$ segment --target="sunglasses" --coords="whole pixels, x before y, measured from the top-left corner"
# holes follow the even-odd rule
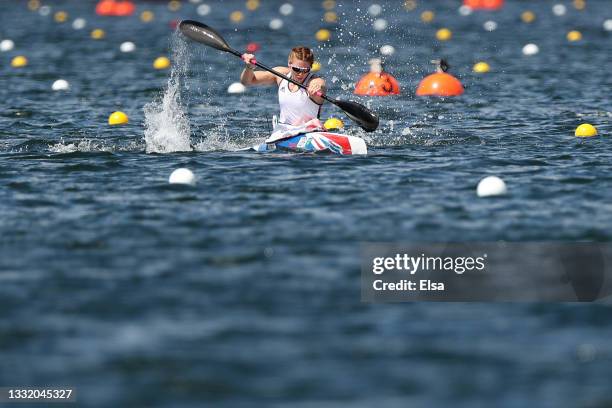
[[[294,72],[299,73],[306,73],[310,72],[311,68],[309,66],[308,68],[300,67],[292,65],[289,65],[289,67],[291,67]]]

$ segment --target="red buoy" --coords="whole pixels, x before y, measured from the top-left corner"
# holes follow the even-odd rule
[[[460,81],[450,74],[443,72],[438,72],[427,76],[420,83],[416,91],[416,96],[425,96],[429,95],[438,96],[457,96],[463,94],[464,89]]]
[[[369,72],[359,80],[354,91],[354,94],[368,96],[381,96],[396,95],[400,93],[400,88],[396,79],[388,73],[384,72],[377,73],[375,72]]]
[[[261,48],[259,44],[255,42],[249,42],[246,47],[246,51],[249,53],[254,53],[260,50],[260,48]]]
[[[97,15],[104,16],[109,16],[114,15],[115,1],[113,0],[102,0],[97,3],[95,11]]]
[[[122,1],[118,2],[115,2],[114,11],[114,15],[117,16],[129,16],[133,14],[135,10],[135,4],[130,1]]]
[[[496,10],[501,8],[504,4],[504,0],[464,0],[463,4],[475,10],[481,9],[488,10]]]

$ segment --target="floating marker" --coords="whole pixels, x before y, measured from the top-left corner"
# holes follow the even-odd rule
[[[567,7],[563,4],[555,4],[552,8],[553,14],[555,14],[557,16],[561,16],[565,15],[567,11]]]
[[[315,38],[319,41],[323,42],[325,41],[329,41],[331,37],[331,33],[329,30],[325,29],[319,29],[315,34]]]
[[[15,56],[11,61],[11,66],[15,68],[21,68],[27,66],[28,62],[27,58],[24,56]]]
[[[419,84],[416,91],[416,96],[440,96],[444,97],[451,96],[458,96],[464,93],[464,89],[463,86],[459,80],[453,76],[445,72],[438,72],[426,76]]]
[[[578,137],[593,137],[597,135],[598,134],[597,130],[593,125],[587,123],[583,124],[582,124],[576,128],[575,132],[575,136]]]
[[[171,62],[170,61],[167,57],[162,56],[157,58],[156,58],[153,63],[153,67],[158,70],[162,70],[167,69],[171,66]]]
[[[247,9],[250,11],[255,11],[258,7],[259,9],[260,4],[259,0],[247,0],[246,5]]]
[[[463,5],[459,7],[458,11],[460,15],[465,16],[471,15],[473,11],[472,8],[466,5]]]
[[[145,10],[140,14],[140,18],[142,22],[148,23],[154,20],[154,13],[151,11]]]
[[[38,0],[29,0],[27,4],[29,10],[31,11],[35,11],[39,9],[40,5],[40,1]]]
[[[174,170],[171,174],[169,178],[169,183],[172,184],[191,185],[195,185],[195,177],[192,171],[186,168],[181,168]]]
[[[488,63],[482,61],[477,63],[473,66],[473,71],[477,73],[486,73],[490,71],[490,67]]]
[[[383,45],[380,49],[380,53],[385,56],[390,56],[394,54],[395,52],[395,48],[391,45]]]
[[[5,39],[0,42],[0,51],[5,52],[12,51],[15,45],[13,41],[9,39]]]
[[[332,118],[327,119],[324,124],[324,128],[327,130],[332,131],[340,130],[344,128],[344,123],[340,119],[332,117]]]
[[[230,14],[230,20],[235,23],[238,23],[244,20],[244,14],[240,11],[235,11]]]
[[[41,6],[38,11],[41,16],[48,16],[51,12],[51,7],[47,6]]]
[[[202,4],[198,6],[196,10],[197,14],[201,16],[205,16],[209,14],[211,11],[211,7],[207,4]]]
[[[467,6],[475,10],[496,10],[501,8],[504,4],[504,0],[464,0],[463,2],[465,6]]]
[[[105,36],[105,31],[101,29],[94,29],[91,33],[91,38],[95,40],[99,40],[104,38]]]
[[[324,9],[327,10],[331,10],[335,8],[336,6],[336,4],[335,0],[324,0],[322,4]]]
[[[311,67],[311,72],[316,72],[320,71],[321,67],[321,66],[320,62],[316,61],[314,61]]]
[[[108,119],[108,124],[112,126],[119,125],[123,125],[128,123],[129,119],[127,115],[123,112],[119,111],[116,111],[111,114]]]
[[[422,12],[420,17],[422,22],[428,23],[432,22],[435,16],[434,12],[432,11],[427,10]]]
[[[294,9],[293,5],[289,3],[285,3],[279,8],[279,12],[283,15],[287,16],[293,13]]]
[[[440,28],[436,33],[436,38],[440,41],[447,41],[451,39],[452,37],[452,33],[449,29],[445,28]]]
[[[181,5],[180,1],[175,0],[171,0],[168,4],[168,8],[169,10],[174,12],[178,11],[181,7]]]
[[[483,24],[483,27],[486,31],[491,32],[496,30],[498,26],[498,25],[495,21],[489,20]]]
[[[230,94],[240,94],[245,92],[246,88],[242,83],[238,82],[234,82],[228,87],[227,92]]]
[[[368,7],[368,12],[371,16],[375,17],[381,14],[382,10],[382,7],[378,4],[373,4]]]
[[[382,31],[386,29],[388,25],[388,21],[382,18],[379,18],[374,21],[373,26],[374,30],[378,31]]]
[[[248,44],[247,43],[246,50],[249,53],[254,53],[260,50],[261,48],[261,47],[258,43],[254,42],[252,42]]]
[[[54,18],[55,22],[60,23],[64,23],[66,22],[68,18],[68,14],[64,11],[59,11],[54,14]]]
[[[278,30],[282,28],[284,24],[282,20],[279,18],[275,18],[271,20],[269,24],[269,28],[273,30]]]
[[[328,23],[336,23],[338,18],[336,13],[332,11],[326,11],[324,15],[324,21]]]
[[[86,24],[86,20],[83,18],[76,18],[72,23],[72,25],[73,29],[78,30],[85,28]]]
[[[64,91],[69,89],[70,87],[69,82],[63,79],[57,79],[52,85],[52,90],[57,91]]]
[[[567,40],[571,42],[576,42],[581,40],[582,38],[582,34],[578,31],[574,30],[567,33]]]
[[[120,46],[120,51],[124,53],[128,53],[133,52],[136,48],[135,44],[133,42],[127,41],[128,42],[123,42]]]
[[[539,52],[539,48],[536,44],[530,43],[524,46],[522,50],[522,53],[527,56],[535,55]]]
[[[607,31],[612,31],[612,19],[608,19],[604,21],[603,26],[604,30]]]
[[[521,15],[521,20],[525,23],[532,23],[536,18],[535,14],[531,11],[528,10],[528,11],[523,12]]]
[[[493,196],[504,195],[507,193],[507,189],[506,185],[504,181],[498,177],[494,176],[489,176],[482,179],[478,184],[477,189],[477,193],[478,197],[488,197]]]

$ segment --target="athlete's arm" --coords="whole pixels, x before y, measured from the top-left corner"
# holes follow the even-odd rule
[[[255,58],[253,54],[243,54],[242,58],[246,65],[245,69],[241,72],[240,81],[243,85],[247,86],[256,85],[272,85],[277,83],[276,80],[277,77],[273,74],[269,72],[265,71],[255,71],[256,66],[250,63],[251,59]],[[275,67],[274,69],[282,73],[285,67]]]
[[[323,104],[324,100],[320,95],[324,95],[326,92],[326,86],[325,81],[321,78],[313,78],[308,85],[308,93],[310,97],[315,103],[319,104]]]

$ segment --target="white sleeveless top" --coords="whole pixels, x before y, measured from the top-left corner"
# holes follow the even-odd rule
[[[320,106],[311,100],[306,90],[299,88],[296,92],[289,91],[289,81],[282,79],[279,85],[278,91],[278,95],[280,110],[280,115],[279,122],[283,124],[298,125],[302,124],[314,118],[318,118],[320,113]],[[307,86],[310,80],[314,77],[310,73],[306,78],[303,83]],[[291,72],[288,76],[291,78]]]

